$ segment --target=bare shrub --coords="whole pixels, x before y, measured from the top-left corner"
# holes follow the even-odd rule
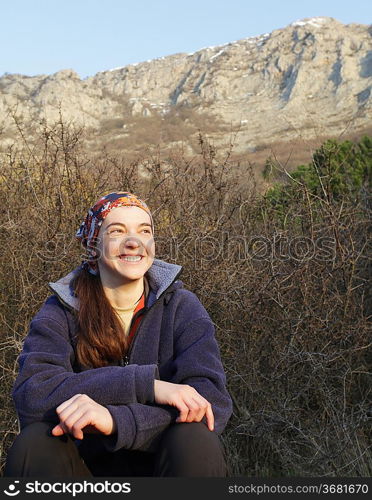
[[[16,360],[31,319],[50,292],[46,284],[64,275],[79,263],[81,252],[74,235],[87,208],[101,195],[112,190],[130,190],[148,201],[154,215],[158,257],[184,266],[182,279],[187,287],[197,294],[213,319],[227,376],[228,388],[234,402],[234,412],[222,437],[227,455],[230,475],[277,476],[366,476],[372,473],[372,457],[370,445],[370,394],[371,336],[368,327],[368,208],[364,203],[352,204],[347,200],[317,199],[299,182],[286,203],[277,205],[257,192],[253,168],[248,161],[237,166],[231,155],[232,147],[218,152],[203,135],[199,135],[199,154],[189,157],[177,148],[164,157],[156,148],[146,150],[135,159],[107,153],[92,157],[83,146],[84,131],[64,122],[62,116],[56,124],[40,124],[38,138],[31,143],[24,139],[22,124],[18,122],[19,141],[1,153],[0,181],[1,215],[0,331],[2,380],[1,407],[1,466],[18,429],[10,392],[17,370]]]

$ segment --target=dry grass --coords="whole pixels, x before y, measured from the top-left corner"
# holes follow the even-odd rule
[[[231,475],[276,476],[370,476],[372,471],[370,394],[371,336],[369,325],[371,298],[368,294],[368,208],[364,203],[353,204],[347,200],[327,202],[313,198],[301,184],[284,212],[263,199],[254,181],[255,176],[249,161],[237,165],[232,158],[232,150],[216,151],[200,134],[199,143],[200,153],[191,158],[174,149],[166,158],[149,150],[134,160],[104,152],[93,159],[83,147],[84,132],[60,121],[50,128],[41,128],[38,138],[31,144],[22,140],[22,126],[18,127],[19,141],[1,153],[0,182],[1,206],[1,273],[0,354],[2,390],[1,395],[1,467],[5,460],[6,452],[17,432],[17,421],[10,393],[17,370],[16,360],[31,319],[48,295],[47,281],[56,280],[80,262],[80,250],[73,236],[86,210],[102,193],[119,189],[133,191],[149,202],[154,214],[158,257],[184,266],[183,280],[186,286],[197,294],[214,320],[229,388],[234,401],[234,413],[222,437],[226,450]]]

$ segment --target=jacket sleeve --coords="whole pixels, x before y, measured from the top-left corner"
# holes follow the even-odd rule
[[[63,317],[61,313],[57,319],[37,314],[31,322],[28,334],[25,339],[22,352],[19,357],[19,373],[14,384],[12,394],[20,422],[21,428],[35,421],[48,420],[58,423],[58,417],[55,411],[56,407],[76,394],[82,393],[86,394],[103,405],[111,404],[150,403],[154,401],[154,379],[159,377],[159,372],[156,364],[143,365],[132,364],[124,367],[118,366],[110,366],[87,370],[77,373],[73,371],[74,351],[69,336],[67,318],[63,324]]]
[[[118,429],[116,433],[110,436],[99,436],[95,437],[101,441],[106,451],[114,452],[122,448],[133,450],[137,450],[155,452],[163,431],[174,421],[175,421],[179,414],[178,409],[167,405],[158,405],[155,403],[149,404],[131,403],[127,405],[106,405],[112,416]]]
[[[208,315],[192,321],[186,324],[181,332],[176,338],[175,348],[176,352],[174,363],[174,373],[171,382],[179,384],[187,384],[195,388],[199,394],[205,398],[211,404],[214,417],[214,429],[219,436],[223,431],[232,414],[233,408],[232,400],[226,388],[226,377],[222,363],[218,344],[215,337],[215,332],[213,323]],[[203,421],[207,422],[205,416]]]
[[[179,330],[175,334],[175,353],[172,370],[173,376],[167,381],[179,384],[187,384],[193,387],[206,399],[211,403],[215,421],[214,431],[220,436],[232,414],[232,400],[226,388],[226,378],[220,356],[219,348],[215,338],[213,322],[205,311],[204,317],[181,324]],[[115,451],[121,448],[132,449],[150,450],[155,447],[162,433],[170,423],[174,422],[179,414],[178,409],[167,405],[132,403],[125,406],[108,405],[107,407],[115,420],[118,430],[116,434],[105,438],[105,447],[110,451]],[[202,419],[206,424],[206,417]]]

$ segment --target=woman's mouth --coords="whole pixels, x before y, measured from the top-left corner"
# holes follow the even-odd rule
[[[137,256],[131,255],[121,255],[120,258],[122,261],[130,263],[137,263],[141,261],[144,257],[145,256],[135,255]]]

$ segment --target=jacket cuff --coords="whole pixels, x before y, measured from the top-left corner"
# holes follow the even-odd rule
[[[105,406],[109,411],[114,421],[115,421],[117,432],[109,436],[103,436],[102,443],[106,451],[113,452],[117,451],[122,448],[129,449],[132,447],[136,436],[136,426],[134,417],[129,408],[125,406],[105,405]]]
[[[139,403],[145,404],[154,402],[154,380],[160,378],[158,367],[155,363],[152,365],[137,365],[135,373],[135,382],[137,401]]]

